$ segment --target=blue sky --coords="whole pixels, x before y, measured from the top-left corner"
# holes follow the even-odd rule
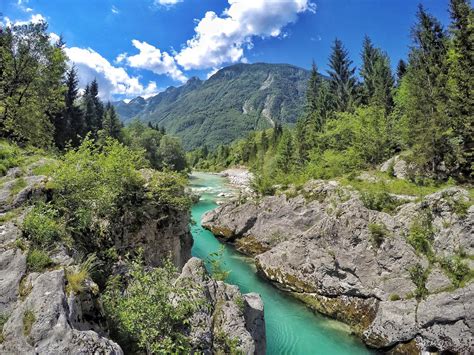
[[[288,63],[309,68],[313,58],[323,73],[327,68],[327,60],[332,42],[336,36],[341,39],[349,51],[356,67],[360,63],[359,55],[364,34],[369,35],[375,44],[388,52],[394,67],[399,59],[406,57],[410,43],[410,29],[414,22],[418,1],[414,0],[135,0],[67,0],[0,0],[0,11],[4,14],[3,24],[44,19],[48,22],[53,37],[62,33],[67,45],[67,54],[78,68],[82,84],[96,77],[102,90],[102,97],[109,99],[132,98],[138,95],[150,96],[171,85],[179,86],[193,75],[203,79],[219,68],[237,62],[255,62]],[[449,24],[448,0],[421,0],[420,2],[445,25]]]

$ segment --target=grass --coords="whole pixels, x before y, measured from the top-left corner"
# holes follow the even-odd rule
[[[3,343],[5,338],[3,332],[3,328],[6,323],[7,322],[9,317],[5,314],[0,314],[0,344],[2,344]]]
[[[12,199],[22,190],[27,186],[26,180],[23,178],[19,178],[15,179],[11,187],[10,192],[10,199]]]
[[[35,314],[34,314],[32,310],[26,310],[23,316],[23,333],[25,336],[29,336],[31,333],[32,328],[34,323],[36,320]]]
[[[69,294],[78,294],[84,291],[85,287],[85,281],[89,276],[89,275],[86,270],[80,270],[76,272],[67,272],[66,275],[67,280],[66,293]]]
[[[53,209],[50,205],[44,204],[38,204],[26,216],[22,225],[23,234],[36,246],[45,247],[50,246],[54,243],[62,238],[65,234],[65,230],[63,224],[59,221],[57,211]]]
[[[29,272],[42,272],[53,264],[53,262],[49,256],[45,251],[38,249],[32,249],[28,252],[27,259],[27,267]]]

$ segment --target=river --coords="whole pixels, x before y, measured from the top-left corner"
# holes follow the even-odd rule
[[[350,335],[347,326],[339,322],[315,314],[300,302],[293,299],[273,286],[257,274],[253,261],[234,250],[232,246],[226,244],[222,260],[225,269],[230,270],[230,274],[226,282],[237,285],[243,293],[254,292],[260,294],[264,302],[267,343],[267,353],[272,355],[281,354],[304,355],[317,354],[340,355],[349,354],[354,355],[372,353],[355,337]],[[222,243],[217,240],[213,234],[201,227],[201,218],[204,213],[217,207],[216,201],[219,193],[230,191],[225,179],[216,175],[196,172],[191,176],[191,188],[202,195],[200,201],[192,207],[192,221],[191,229],[194,240],[192,255],[204,260],[212,253],[218,251]]]

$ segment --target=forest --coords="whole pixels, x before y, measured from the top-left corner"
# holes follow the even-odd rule
[[[277,122],[273,129],[254,132],[229,146],[220,146],[212,152],[205,146],[188,154],[189,163],[197,169],[219,170],[234,165],[250,165],[256,174],[256,188],[263,193],[272,193],[274,184],[300,184],[312,178],[354,177],[357,171],[372,169],[394,155],[401,155],[409,164],[410,180],[420,186],[439,184],[449,181],[465,182],[472,181],[473,156],[474,68],[474,11],[467,0],[451,0],[449,10],[451,21],[448,29],[444,29],[440,22],[420,5],[417,14],[417,20],[411,31],[412,42],[407,60],[400,60],[393,74],[390,58],[366,36],[361,49],[361,67],[357,73],[349,54],[340,39],[334,40],[329,61],[328,80],[319,75],[316,63],[312,65],[311,77],[308,83],[304,113],[293,127],[283,127]]]

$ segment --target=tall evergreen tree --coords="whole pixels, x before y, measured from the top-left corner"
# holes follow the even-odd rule
[[[332,52],[330,56],[329,63],[330,68],[329,73],[331,79],[330,84],[330,92],[332,96],[335,110],[343,112],[352,110],[356,102],[357,90],[357,82],[355,76],[354,77],[355,68],[352,68],[352,62],[349,58],[348,52],[344,47],[342,43],[339,39],[336,39],[332,47]]]
[[[374,105],[383,109],[386,115],[390,112],[393,106],[393,101],[392,90],[394,86],[394,80],[391,69],[389,56],[377,49],[377,54],[373,68],[373,92],[369,102]]]
[[[448,105],[448,109],[459,150],[455,158],[459,165],[459,172],[465,176],[469,176],[473,168],[474,150],[474,143],[473,139],[474,135],[474,11],[468,0],[450,0],[450,13],[452,20],[450,28],[452,39],[449,51],[448,60],[449,64],[448,81],[448,90],[449,96]]]
[[[294,148],[293,143],[293,139],[291,133],[288,129],[285,129],[282,134],[280,140],[278,144],[276,155],[276,160],[278,169],[283,172],[286,173],[290,172],[292,168]]]
[[[375,67],[379,54],[378,50],[374,47],[372,42],[370,38],[366,35],[364,38],[362,54],[361,53],[362,61],[362,66],[360,72],[360,74],[363,80],[362,89],[362,101],[364,104],[368,104],[371,97],[373,97],[375,89],[374,76]]]
[[[55,125],[55,139],[57,147],[61,149],[65,147],[66,143],[70,142],[74,146],[78,146],[80,142],[80,136],[83,136],[85,131],[82,109],[77,105],[78,89],[78,82],[77,71],[73,65],[66,73],[65,83],[66,83],[67,90],[64,97],[65,107],[58,119]]]
[[[122,126],[114,107],[113,107],[109,101],[106,106],[105,111],[104,117],[102,125],[102,129],[106,137],[111,137],[115,139],[119,139],[121,135],[121,130]]]
[[[407,70],[407,66],[406,62],[402,59],[400,59],[397,65],[397,73],[396,71],[397,77],[397,85],[400,85],[401,81]]]
[[[406,75],[409,94],[407,98],[407,113],[409,129],[409,143],[413,146],[414,156],[420,164],[430,169],[435,174],[438,167],[450,150],[449,133],[449,121],[446,115],[446,89],[447,67],[446,63],[447,45],[447,36],[438,20],[426,12],[420,4],[417,15],[418,21],[413,29],[412,34],[414,44],[409,55],[409,65]]]

